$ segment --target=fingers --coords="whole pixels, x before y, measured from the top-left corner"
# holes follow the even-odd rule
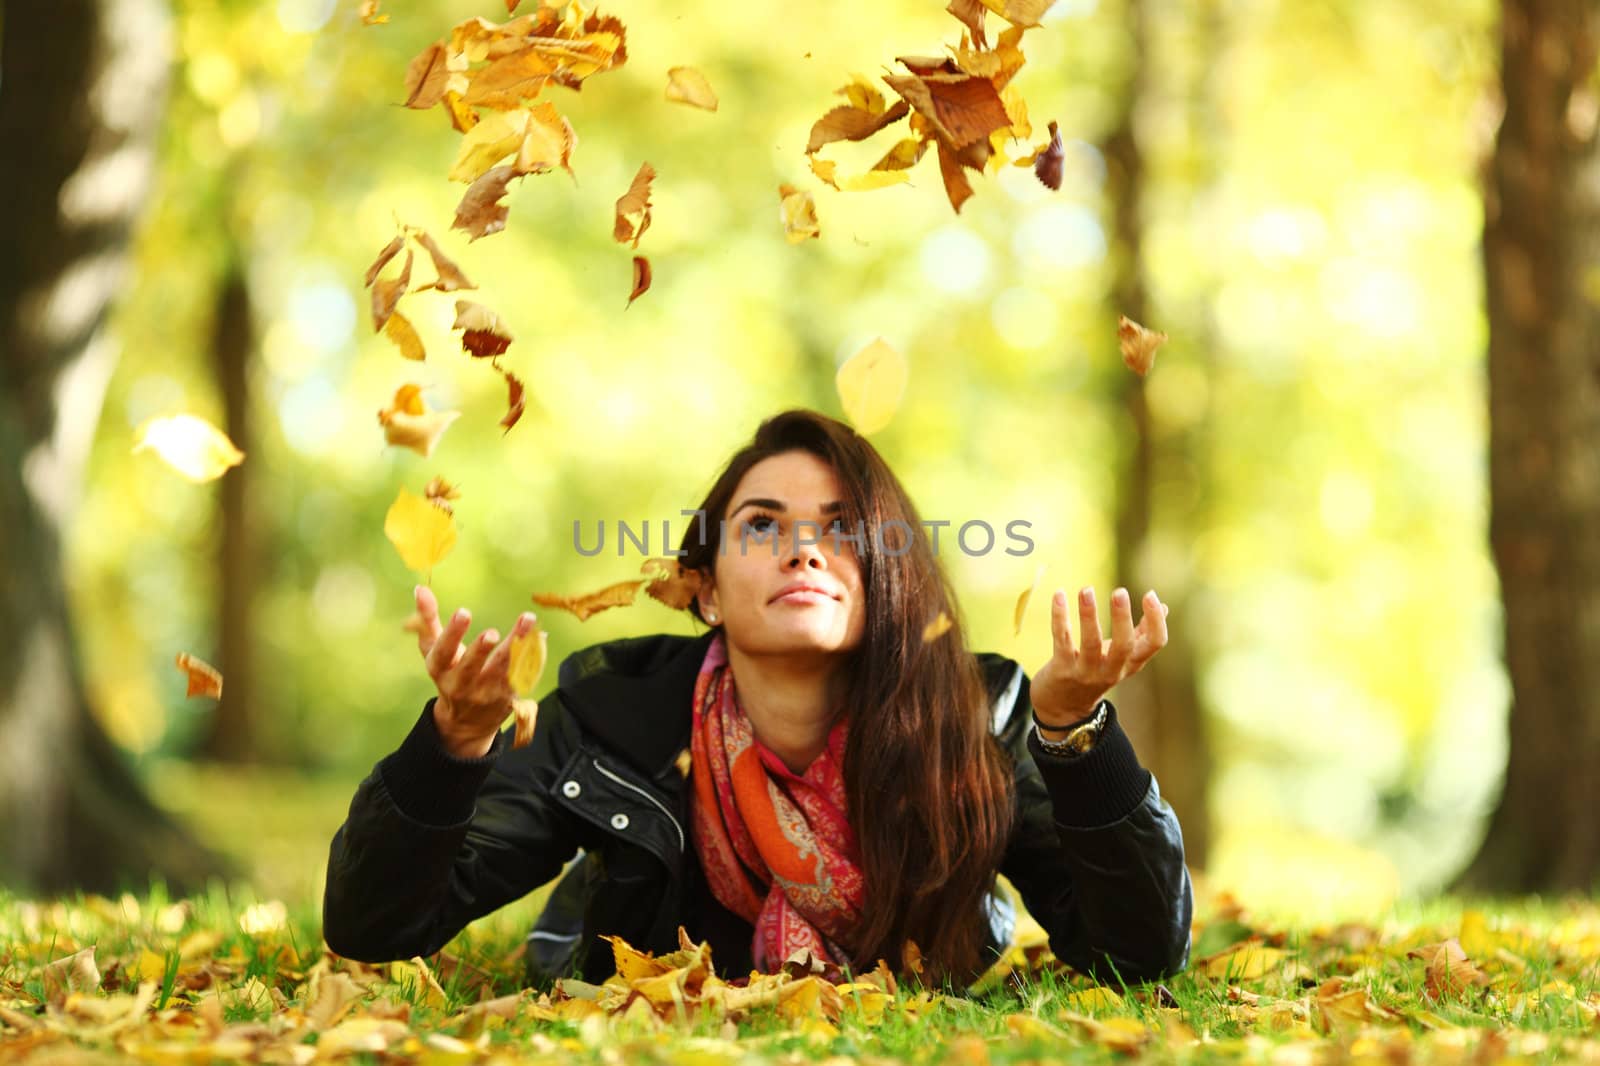
[[[485,630],[473,641],[469,644],[465,653],[457,664],[451,670],[457,691],[465,693],[476,687],[485,662],[500,639],[498,632],[493,627]]]
[[[532,627],[534,616],[531,612],[523,612],[514,624],[512,631],[493,649],[484,662],[481,673],[489,680],[505,680],[509,685],[510,657],[512,642],[527,633]]]
[[[1125,656],[1132,650],[1134,641],[1134,625],[1131,613],[1131,599],[1126,588],[1115,588],[1112,597],[1111,609],[1112,627],[1111,649],[1113,656]]]
[[[1129,660],[1127,673],[1135,671],[1167,644],[1169,635],[1166,620],[1170,607],[1161,602],[1153,589],[1145,594],[1142,603],[1143,612],[1135,637],[1133,652]]]
[[[421,624],[418,634],[419,650],[425,658],[438,640],[441,630],[438,617],[438,605],[433,593],[425,586],[419,585],[414,588],[416,608]]]
[[[426,663],[429,674],[438,682],[442,676],[457,660],[461,652],[460,643],[470,624],[470,611],[464,607],[456,611],[426,654]]]
[[[1051,603],[1051,627],[1054,655],[1069,660],[1076,655],[1068,622],[1067,596],[1064,590],[1057,589],[1054,593]]]
[[[1079,595],[1080,649],[1081,655],[1092,664],[1097,664],[1103,656],[1103,643],[1093,587],[1089,586],[1081,590]]]

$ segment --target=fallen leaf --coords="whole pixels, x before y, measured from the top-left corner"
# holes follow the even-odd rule
[[[580,622],[603,610],[614,607],[633,605],[639,588],[646,584],[646,580],[632,580],[615,583],[592,593],[576,595],[538,593],[532,594],[532,601],[537,605],[566,611],[575,615]]]
[[[385,516],[384,531],[408,568],[423,573],[429,572],[448,555],[455,545],[457,536],[452,515],[431,504],[426,498],[412,494],[402,487]]]
[[[500,322],[496,314],[483,305],[468,300],[456,300],[456,317],[451,328],[463,330],[463,349],[475,357],[494,357],[504,353],[514,339]]]
[[[628,301],[630,307],[632,302],[649,290],[652,280],[652,272],[650,263],[647,257],[635,255],[632,259],[633,284]]]
[[[148,449],[153,450],[167,465],[189,480],[198,483],[216,479],[243,461],[244,456],[226,435],[205,420],[188,414],[148,418],[136,431],[132,454]]]
[[[176,664],[187,676],[186,698],[198,695],[214,698],[221,698],[223,679],[220,672],[204,661],[188,653],[178,653],[175,658]]]
[[[60,1006],[70,991],[93,992],[100,989],[102,977],[95,960],[95,948],[90,946],[51,962],[42,968],[41,977],[45,992],[45,1001],[52,1006]]]
[[[1428,999],[1437,1001],[1442,998],[1459,998],[1471,988],[1486,986],[1490,980],[1468,957],[1455,937],[1442,942],[1407,951],[1407,957],[1426,959],[1425,980],[1425,994]]]
[[[1024,619],[1033,594],[1036,590],[1045,570],[1044,565],[1037,565],[1032,583],[1018,597],[1014,607],[1013,621],[1014,625],[1014,636],[1020,636]]]
[[[507,433],[521,419],[525,408],[525,388],[523,382],[508,370],[502,370],[508,386],[507,413],[498,423]]]
[[[946,611],[941,611],[936,619],[925,626],[922,635],[923,642],[928,643],[937,639],[953,628],[954,623]]]
[[[679,66],[669,69],[665,97],[668,101],[681,103],[713,112],[718,109],[718,98],[703,74],[693,67]]]
[[[383,334],[397,346],[402,357],[414,361],[425,361],[426,353],[420,337],[407,317],[397,310],[390,314],[382,329]]]
[[[389,407],[378,411],[377,418],[383,428],[386,442],[391,445],[409,448],[425,458],[430,457],[443,434],[460,415],[459,411],[430,411],[422,400],[419,386],[408,384],[398,388]]]
[[[784,183],[778,188],[781,202],[780,215],[786,238],[791,245],[820,237],[820,229],[811,192],[802,191]]]
[[[908,368],[903,356],[880,337],[871,342],[842,364],[836,374],[836,387],[845,413],[858,434],[869,435],[887,426],[900,406],[908,381]]]
[[[413,254],[408,248],[403,266],[397,278],[376,280],[371,287],[370,308],[375,332],[381,331],[390,316],[394,312],[399,299],[408,289],[413,259]]]
[[[613,236],[618,243],[630,243],[636,250],[640,238],[651,224],[651,191],[656,172],[649,162],[641,164],[627,191],[616,200]]]
[[[904,942],[902,950],[902,961],[903,971],[908,974],[920,979],[924,973],[923,955],[919,947],[914,940],[909,939]]]
[[[1125,316],[1119,316],[1118,331],[1118,340],[1124,362],[1129,368],[1142,377],[1152,369],[1156,350],[1169,338],[1166,333],[1148,329]]]
[[[490,168],[470,185],[457,207],[452,228],[466,230],[472,241],[505,229],[509,208],[499,202],[506,194],[509,181],[524,176],[507,164]]]
[[[1290,957],[1285,951],[1265,946],[1256,941],[1249,941],[1196,961],[1195,968],[1206,976],[1234,980],[1247,980],[1261,977],[1282,965]]]
[[[378,12],[380,0],[362,0],[359,10],[359,14],[363,25],[377,25],[389,23],[389,16]]]

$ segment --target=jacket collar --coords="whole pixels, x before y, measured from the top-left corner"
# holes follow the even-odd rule
[[[680,753],[689,746],[694,688],[700,667],[717,632],[713,630],[696,637],[667,634],[655,634],[600,643],[571,654],[560,665],[557,678],[563,701],[585,731],[596,737],[605,747],[652,778],[673,767]],[[977,654],[992,704],[1021,691],[1014,678],[1020,666],[1005,656],[986,652]],[[1010,723],[1012,707],[995,707],[996,727]]]

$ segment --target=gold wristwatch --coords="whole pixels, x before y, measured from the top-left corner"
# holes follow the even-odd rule
[[[1102,699],[1087,720],[1071,728],[1063,739],[1054,741],[1045,738],[1040,730],[1041,724],[1046,728],[1053,728],[1041,722],[1035,712],[1033,716],[1035,733],[1042,749],[1049,754],[1066,757],[1080,756],[1091,750],[1100,737],[1109,719],[1109,702]]]

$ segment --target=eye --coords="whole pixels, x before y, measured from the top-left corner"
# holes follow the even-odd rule
[[[765,527],[763,523],[770,525],[776,521],[772,516],[765,514],[757,514],[745,523],[745,530],[749,532],[757,532],[764,531]]]
[[[829,527],[830,531],[844,533],[844,521],[842,517],[835,517],[831,522]]]

